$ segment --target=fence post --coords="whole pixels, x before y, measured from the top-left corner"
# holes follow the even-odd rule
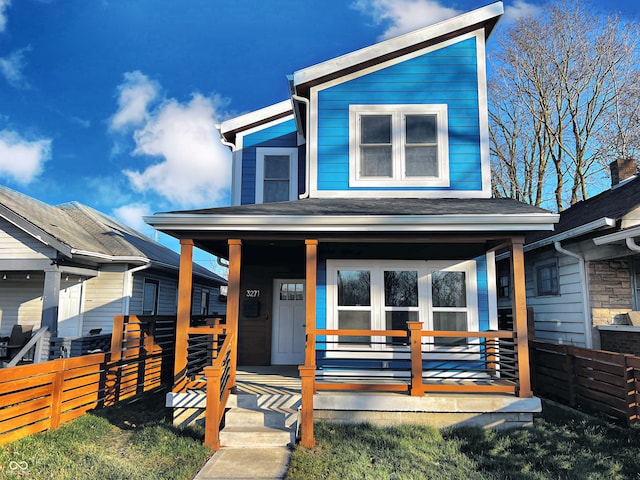
[[[562,349],[564,351],[565,357],[564,368],[567,375],[568,398],[569,402],[569,406],[573,407],[577,406],[576,385],[575,356],[572,351],[570,347],[564,345]]]
[[[210,447],[214,450],[219,450],[220,446],[219,425],[220,427],[220,409],[221,387],[221,378],[223,370],[223,366],[207,366],[203,369],[207,380],[205,414],[205,435],[204,444]]]
[[[422,329],[422,322],[407,322],[408,332],[410,338],[411,360],[411,377],[410,396],[424,396],[422,373],[423,368],[422,363],[422,337],[421,333]]]
[[[301,406],[301,437],[300,444],[305,447],[309,448],[315,446],[313,417],[314,405],[315,379],[315,366],[300,365],[299,368],[301,379],[302,397]]]
[[[64,377],[66,366],[66,359],[58,359],[53,361],[57,363],[56,368],[56,372],[52,388],[51,412],[50,421],[50,429],[56,429],[60,426],[61,406],[63,394],[64,382]]]
[[[626,402],[627,410],[627,425],[630,426],[638,420],[638,391],[637,386],[638,382],[636,376],[636,369],[630,364],[629,359],[633,359],[633,356],[625,354],[623,358],[624,373],[625,383],[627,387],[627,398]]]

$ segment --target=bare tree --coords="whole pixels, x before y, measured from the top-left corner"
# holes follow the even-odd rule
[[[494,195],[515,198],[538,206],[551,204],[560,212],[565,206],[587,198],[590,179],[600,175],[613,156],[630,156],[640,147],[637,120],[640,114],[638,103],[638,26],[622,22],[619,17],[599,15],[593,7],[581,0],[560,0],[548,6],[540,16],[522,18],[506,30],[498,42],[499,49],[490,59],[493,67],[489,85],[493,186]]]

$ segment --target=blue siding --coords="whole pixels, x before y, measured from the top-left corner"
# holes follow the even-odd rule
[[[318,93],[318,190],[349,190],[349,104],[448,104],[450,187],[415,187],[357,188],[363,190],[482,190],[482,177],[480,153],[480,136],[476,48],[474,37],[404,62],[323,90]]]
[[[487,261],[486,256],[483,255],[475,259],[476,265],[476,273],[478,312],[478,325],[479,331],[485,331],[490,329],[489,316],[489,289],[488,282]]]
[[[241,204],[255,204],[256,175],[256,147],[285,147],[289,148],[297,146],[297,133],[295,123],[292,119],[258,131],[245,136],[243,140],[242,159],[241,198]],[[304,154],[304,149],[299,149],[298,159],[303,166]],[[299,172],[305,170],[298,168]]]

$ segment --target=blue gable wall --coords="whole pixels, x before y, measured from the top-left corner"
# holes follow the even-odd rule
[[[471,38],[389,67],[319,91],[318,96],[318,190],[349,190],[349,104],[448,104],[450,187],[388,187],[389,190],[482,190],[477,62],[476,39]],[[359,188],[363,190],[380,190],[381,188]]]
[[[297,132],[294,120],[288,120],[283,122],[243,136],[242,161],[241,200],[241,204],[255,204],[256,172],[256,147],[297,147]],[[300,148],[298,152],[299,163],[299,176],[304,173],[304,169],[300,167],[304,166],[304,148]]]

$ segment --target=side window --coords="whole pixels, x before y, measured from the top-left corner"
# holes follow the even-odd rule
[[[266,203],[295,200],[297,196],[297,167],[298,161],[296,148],[264,148],[256,148],[256,203]]]
[[[202,289],[201,294],[201,305],[200,303],[201,309],[201,315],[209,315],[210,295],[210,291],[206,289]]]
[[[537,296],[559,295],[559,288],[558,267],[556,258],[549,261],[547,261],[536,264],[535,268],[536,288],[536,292]]]
[[[155,280],[144,278],[143,295],[143,308],[142,315],[156,315],[157,313],[159,282]]]
[[[350,105],[350,186],[449,186],[448,134],[447,105]]]

